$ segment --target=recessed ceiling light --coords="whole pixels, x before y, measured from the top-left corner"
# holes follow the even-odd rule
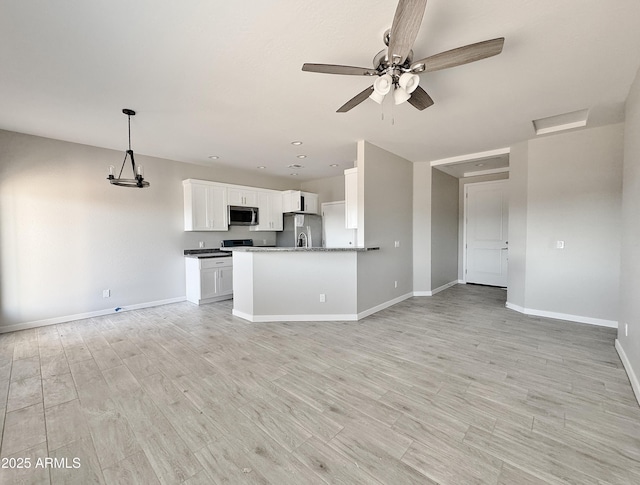
[[[288,165],[288,168],[303,168],[303,165],[299,164],[292,164]]]
[[[297,173],[292,173],[289,175],[293,176],[297,176],[299,174]]]
[[[300,141],[292,141],[291,144],[297,146],[302,145],[302,142]]]
[[[221,157],[217,156],[213,155],[215,156],[209,156],[208,158],[212,160],[216,160],[220,158]]]
[[[266,166],[259,166],[256,168],[261,169],[266,169]]]
[[[297,158],[302,159],[306,158],[308,156],[304,155],[297,155]]]
[[[475,164],[476,167],[480,167],[484,166],[484,163],[479,163]]]
[[[331,164],[328,166],[333,167],[338,167],[338,164],[333,163],[335,164]]]

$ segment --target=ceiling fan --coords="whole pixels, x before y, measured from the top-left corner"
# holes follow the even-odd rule
[[[504,38],[498,38],[464,46],[437,54],[414,62],[412,48],[418,33],[426,6],[427,0],[399,0],[391,28],[385,32],[383,40],[388,47],[375,55],[372,68],[367,68],[337,65],[304,63],[302,71],[333,74],[364,76],[377,76],[374,84],[353,97],[336,111],[340,113],[347,112],[369,98],[381,104],[385,95],[392,91],[396,105],[406,101],[421,111],[434,104],[427,92],[418,85],[419,81],[418,73],[431,72],[461,65],[497,55],[503,50]]]

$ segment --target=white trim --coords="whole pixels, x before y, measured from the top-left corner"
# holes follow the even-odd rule
[[[80,320],[122,312],[147,308],[186,301],[186,296],[144,303],[131,305],[124,307],[118,307],[120,310],[108,309],[95,311],[34,321],[4,326],[0,326],[0,334],[57,324]]]
[[[354,321],[358,320],[358,315],[354,314],[313,314],[291,315],[253,315],[233,309],[231,313],[235,316],[246,320],[253,323],[274,322],[291,322],[298,321],[302,322],[315,321]]]
[[[505,306],[508,308],[530,316],[538,316],[542,317],[568,321],[612,328],[618,328],[618,321],[595,318],[569,314],[532,309],[526,308],[507,302]]]
[[[413,294],[414,297],[420,297],[429,296],[433,296],[432,291],[414,291]]]
[[[413,296],[413,292],[408,292],[410,293],[405,294],[383,303],[375,306],[357,314],[357,320],[364,318],[373,314],[403,301]]]
[[[617,351],[622,362],[629,379],[637,401],[640,406],[640,382],[632,367],[630,362],[618,338],[615,341],[615,347]]]
[[[233,315],[251,322],[266,322],[289,321],[355,321],[359,320],[414,296],[413,291],[378,305],[357,314],[321,314],[279,315],[255,315],[233,309],[232,312]]]
[[[457,280],[454,280],[431,291],[432,296],[457,284]]]
[[[588,121],[585,119],[579,121],[558,125],[556,125],[544,128],[536,129],[535,126],[535,121],[534,123],[534,127],[536,135],[540,135],[558,132],[586,126]]]
[[[484,170],[471,172],[467,172],[463,173],[463,178],[494,174],[501,173],[509,172],[511,168],[507,167],[503,167],[499,168],[489,169]]]
[[[430,166],[448,165],[452,164],[461,163],[467,162],[473,160],[480,160],[484,159],[493,158],[501,155],[510,154],[510,147],[505,147],[507,148],[502,148],[488,151],[469,154],[436,160],[430,162]]]
[[[480,185],[489,185],[493,184],[506,185],[509,180],[502,179],[500,180],[493,180],[481,182],[477,182],[464,184],[463,195],[463,222],[462,220],[463,230],[462,258],[463,264],[462,270],[463,272],[464,284],[466,284],[467,270],[467,225],[468,203],[468,188]],[[508,272],[508,262],[507,264],[507,274]]]
[[[464,279],[460,279],[456,281],[458,282],[456,283],[461,284],[466,284],[466,281]]]

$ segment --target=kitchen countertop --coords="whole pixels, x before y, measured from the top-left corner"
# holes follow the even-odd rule
[[[299,247],[259,247],[256,246],[252,247],[223,248],[222,251],[258,252],[362,252],[378,250],[381,249],[378,247],[355,247],[335,248],[313,247],[309,248]]]
[[[199,259],[229,257],[232,255],[229,252],[218,249],[195,249],[193,250],[184,250],[184,257]]]

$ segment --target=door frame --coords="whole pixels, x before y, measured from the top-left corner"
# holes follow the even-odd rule
[[[464,184],[463,211],[463,242],[462,247],[463,255],[462,259],[463,261],[462,282],[467,285],[467,220],[468,210],[467,206],[468,202],[468,187],[473,186],[495,184],[508,184],[509,178],[489,181],[479,182]],[[509,269],[507,265],[507,275],[509,271]]]

